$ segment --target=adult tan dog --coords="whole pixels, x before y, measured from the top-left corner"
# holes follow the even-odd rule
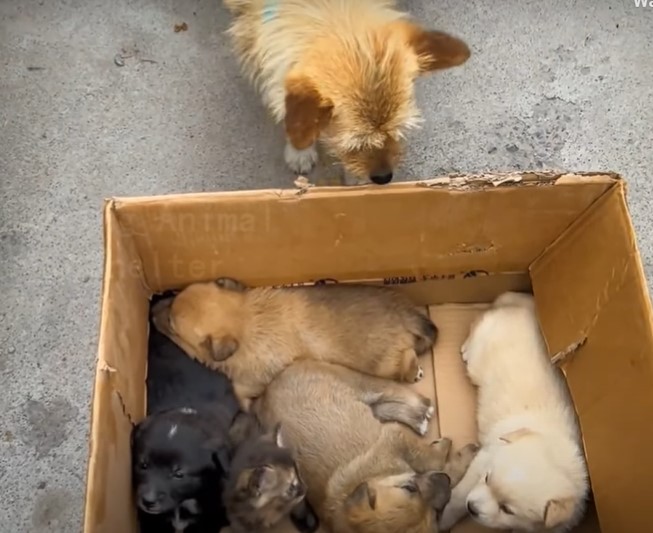
[[[529,295],[509,292],[500,296],[472,327],[471,332],[461,350],[471,381],[478,386],[477,419],[481,449],[461,482],[453,491],[451,500],[444,512],[440,524],[442,529],[448,529],[467,512],[476,520],[487,527],[520,531],[564,532],[577,525],[583,516],[589,488],[585,463],[573,407],[563,378],[550,362],[538,324],[533,297]]]
[[[358,285],[333,285],[287,288],[246,288],[235,280],[224,278],[214,282],[192,284],[180,292],[174,299],[162,300],[153,307],[153,320],[157,328],[169,337],[189,355],[210,367],[224,372],[233,382],[235,392],[244,408],[287,366],[297,359],[306,357],[340,364],[371,375],[412,383],[424,377],[418,356],[430,351],[437,334],[437,329],[424,310],[417,307],[404,295],[387,287]]]
[[[265,104],[276,122],[284,122],[286,135],[285,160],[291,170],[299,174],[308,173],[318,160],[316,141],[320,140],[331,154],[343,164],[347,173],[358,180],[384,184],[390,182],[402,151],[402,142],[408,131],[420,124],[421,120],[414,94],[414,80],[425,73],[461,65],[471,56],[468,46],[459,39],[438,31],[429,31],[412,22],[405,13],[397,11],[394,0],[223,0],[235,17],[228,32],[243,71],[258,88]]]
[[[418,416],[419,395],[406,386],[362,374],[338,365],[304,360],[293,363],[270,384],[262,397],[253,404],[254,413],[266,424],[281,424],[284,439],[296,452],[296,459],[300,474],[307,486],[307,498],[320,519],[324,529],[339,533],[437,533],[436,513],[444,507],[450,496],[450,486],[461,478],[477,450],[476,446],[468,446],[449,459],[451,440],[443,439],[430,443],[419,437],[402,422]],[[379,409],[394,413],[394,417],[383,417],[388,422],[382,423],[378,416]],[[371,410],[369,400],[376,397],[376,404]]]

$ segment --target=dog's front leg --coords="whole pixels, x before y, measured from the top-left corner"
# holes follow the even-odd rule
[[[317,163],[319,158],[317,148],[315,143],[305,149],[298,149],[293,146],[290,141],[287,141],[284,152],[285,161],[289,168],[296,174],[302,175],[310,173]]]

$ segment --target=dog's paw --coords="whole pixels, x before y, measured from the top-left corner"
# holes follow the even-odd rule
[[[432,441],[430,445],[436,452],[441,453],[443,457],[447,457],[451,449],[452,445],[452,439],[445,437]]]
[[[304,150],[299,150],[293,147],[291,143],[287,141],[284,153],[285,161],[289,168],[296,174],[309,174],[318,161],[318,153],[315,144]]]
[[[429,398],[420,398],[420,404],[417,418],[412,426],[416,433],[423,437],[428,431],[431,420],[435,412],[435,409]]]
[[[417,382],[421,381],[423,379],[424,375],[424,371],[422,367],[420,366],[418,366],[418,368],[414,381]]]

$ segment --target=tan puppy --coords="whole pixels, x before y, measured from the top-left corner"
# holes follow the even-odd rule
[[[395,1],[388,0],[223,0],[235,17],[229,32],[237,56],[244,72],[260,91],[263,101],[276,121],[284,122],[287,139],[285,159],[291,171],[301,174],[309,173],[318,159],[315,142],[319,139],[330,153],[343,163],[347,172],[358,179],[383,184],[391,180],[402,151],[401,143],[409,130],[418,126],[421,121],[414,94],[414,80],[423,74],[464,64],[470,55],[469,47],[461,40],[441,32],[427,31],[409,20],[406,14],[395,9]]]
[[[384,407],[395,415],[394,420],[401,421],[418,416],[417,401],[409,396],[417,394],[405,386],[359,373],[340,366],[304,360],[293,363],[270,384],[265,393],[254,405],[255,414],[266,424],[281,423],[285,441],[296,450],[296,459],[300,473],[307,486],[307,498],[320,519],[323,528],[339,533],[437,533],[436,512],[444,507],[450,496],[450,483],[456,483],[463,475],[477,448],[469,445],[447,462],[451,440],[441,439],[431,444],[420,438],[402,424],[389,421],[383,424],[378,418],[378,409]],[[370,409],[368,399],[373,396],[379,397],[376,409]]]
[[[371,375],[412,383],[422,378],[423,372],[417,357],[431,349],[438,331],[426,314],[401,293],[384,287],[357,285],[332,285],[276,289],[272,288],[247,289],[234,280],[224,278],[214,282],[192,284],[171,300],[162,300],[153,307],[153,319],[157,328],[172,339],[188,354],[206,365],[224,372],[233,381],[236,394],[247,409],[247,400],[258,397],[279,372],[298,358],[306,357],[340,364]]]
[[[584,512],[589,488],[586,468],[573,406],[562,376],[551,363],[539,327],[532,295],[508,292],[500,296],[493,305],[474,325],[461,350],[471,381],[478,386],[477,423],[482,447],[461,483],[455,488],[439,525],[446,530],[467,513],[487,527],[520,531],[543,531],[559,533],[568,531],[580,522]]]

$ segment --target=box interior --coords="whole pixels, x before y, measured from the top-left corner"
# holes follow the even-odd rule
[[[653,470],[647,447],[653,436],[653,425],[644,423],[653,411],[653,339],[650,304],[626,204],[624,184],[616,175],[525,175],[461,177],[389,186],[210,194],[110,200],[105,209],[105,268],[97,374],[94,393],[84,532],[137,532],[130,483],[129,436],[131,425],[144,417],[149,298],[151,294],[222,276],[236,277],[251,286],[297,284],[324,281],[385,283],[406,292],[420,305],[426,305],[442,332],[428,366],[431,378],[415,386],[437,401],[439,423],[430,430],[452,437],[458,446],[475,438],[474,395],[457,353],[475,314],[504,290],[532,290],[550,355],[564,372],[578,412],[596,505],[579,531],[643,531],[653,529],[653,521],[644,515],[648,478],[634,473]],[[485,531],[468,521],[455,528],[456,532]]]

